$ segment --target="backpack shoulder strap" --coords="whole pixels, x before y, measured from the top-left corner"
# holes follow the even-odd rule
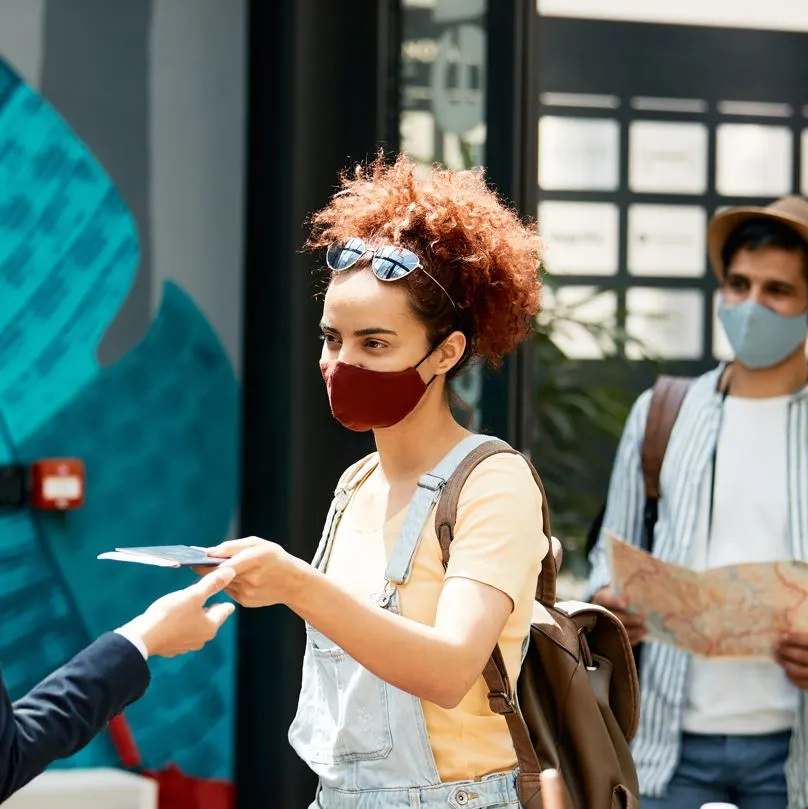
[[[556,580],[556,565],[553,550],[553,542],[547,498],[540,477],[530,461],[505,442],[498,439],[492,439],[482,444],[468,454],[448,479],[437,506],[435,520],[436,533],[441,546],[444,568],[448,565],[450,554],[450,546],[453,539],[459,501],[462,489],[471,473],[481,462],[494,455],[503,453],[521,455],[530,469],[541,493],[543,532],[548,539],[550,547],[542,562],[541,574],[537,582],[536,599],[546,605],[552,606],[555,602]]]
[[[419,478],[415,492],[408,508],[398,537],[391,553],[385,573],[385,578],[390,586],[404,584],[409,580],[422,533],[433,508],[440,498],[445,485],[460,464],[475,448],[490,441],[489,437],[477,434],[470,434],[452,448],[431,472],[424,474]]]
[[[642,467],[646,499],[658,500],[660,496],[660,475],[662,465],[672,431],[685,397],[692,383],[692,379],[687,377],[660,376],[654,385],[646,424],[641,453]]]
[[[643,515],[644,529],[640,548],[651,553],[653,542],[653,531],[658,515],[657,502],[660,496],[660,477],[662,464],[673,427],[692,380],[684,377],[660,376],[654,384],[641,451],[641,458],[645,495],[645,501]],[[600,537],[607,504],[604,500],[599,512],[588,528],[585,548],[587,556],[591,553]]]
[[[532,742],[530,732],[519,707],[514,686],[510,680],[499,644],[496,644],[483,670],[483,677],[489,690],[488,701],[490,710],[504,717],[511,737],[519,768],[518,786],[520,797],[536,794],[540,788],[541,767]],[[444,567],[448,564],[461,490],[472,471],[485,459],[500,453],[522,454],[501,440],[495,439],[481,445],[468,454],[447,481],[437,507],[435,524],[442,551]],[[530,461],[525,459],[541,492],[543,531],[549,542],[549,550],[543,559],[535,599],[546,605],[554,606],[557,573],[553,550],[553,543],[547,499],[541,479]]]

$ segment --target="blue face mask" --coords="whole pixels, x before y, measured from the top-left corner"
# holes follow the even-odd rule
[[[720,300],[718,315],[737,359],[745,366],[752,369],[765,368],[773,366],[784,360],[794,352],[808,338],[808,317],[804,314],[791,317],[781,316],[751,299],[731,306]]]

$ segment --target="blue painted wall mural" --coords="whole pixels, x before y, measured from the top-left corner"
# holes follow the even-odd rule
[[[214,330],[189,296],[175,283],[164,284],[161,308],[144,339],[114,365],[102,368],[96,358],[98,343],[123,304],[137,272],[139,245],[133,218],[106,173],[58,114],[0,59],[0,464],[66,455],[83,459],[87,470],[86,506],[75,512],[0,511],[0,665],[13,697],[22,693],[99,634],[125,622],[161,594],[190,582],[192,574],[95,560],[98,553],[116,546],[179,542],[211,546],[225,538],[237,506],[239,392],[232,366]],[[173,761],[192,776],[231,779],[232,773],[235,673],[235,619],[231,619],[217,639],[198,654],[152,662],[153,684],[145,697],[126,712],[146,767],[156,770]],[[60,766],[115,766],[119,762],[107,735]]]

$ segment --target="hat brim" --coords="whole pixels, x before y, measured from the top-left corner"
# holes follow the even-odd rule
[[[763,207],[746,207],[729,209],[715,216],[708,225],[708,255],[713,269],[719,280],[723,281],[726,269],[723,265],[722,252],[726,242],[734,230],[744,222],[754,219],[767,219],[780,222],[792,228],[808,245],[808,223],[801,219]]]

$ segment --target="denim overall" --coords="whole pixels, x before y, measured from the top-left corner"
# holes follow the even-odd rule
[[[289,731],[289,741],[298,754],[319,777],[319,791],[310,809],[517,809],[516,770],[490,775],[478,780],[442,783],[435,764],[419,699],[380,680],[310,625],[306,625],[307,638],[298,711]],[[400,615],[399,588],[409,580],[420,537],[448,477],[468,453],[491,437],[474,435],[462,440],[432,472],[421,477],[386,569],[384,591],[372,598],[377,606]],[[325,567],[340,518],[359,484],[368,476],[374,465],[366,466],[334,498],[313,564],[318,569]]]

